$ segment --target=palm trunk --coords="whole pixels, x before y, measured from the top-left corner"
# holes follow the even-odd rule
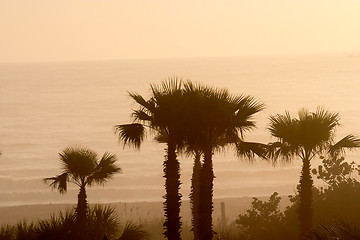
[[[177,159],[176,152],[176,145],[169,141],[167,148],[167,154],[166,159],[163,165],[164,169],[165,185],[166,192],[164,206],[165,215],[164,230],[164,234],[167,239],[172,240],[180,240],[181,224],[180,218],[181,194],[179,193],[180,183],[179,163]]]
[[[87,239],[86,238],[87,219],[88,207],[88,206],[86,198],[87,198],[85,187],[85,185],[80,186],[80,191],[78,195],[78,201],[75,213],[76,215],[76,229],[75,233],[76,239],[83,240]]]
[[[299,194],[300,200],[298,212],[299,213],[300,231],[300,238],[301,240],[306,239],[306,235],[310,233],[312,228],[313,209],[312,208],[312,193],[313,181],[310,174],[310,162],[309,158],[304,158],[303,160],[302,173],[300,180],[300,185]]]
[[[212,203],[213,197],[213,183],[214,175],[213,171],[212,154],[212,149],[210,148],[204,152],[204,162],[200,172],[200,194],[199,217],[199,240],[210,240],[213,238],[212,219],[213,201]]]
[[[79,225],[83,227],[85,226],[87,218],[87,207],[88,207],[86,198],[87,198],[85,187],[85,185],[83,185],[82,187],[81,185],[80,191],[78,195],[78,201],[76,209],[76,220]]]
[[[192,216],[192,229],[194,236],[194,240],[199,240],[199,214],[200,188],[200,179],[201,161],[200,163],[201,154],[198,152],[195,153],[195,158],[194,162],[193,171],[191,182],[191,190],[190,197]]]

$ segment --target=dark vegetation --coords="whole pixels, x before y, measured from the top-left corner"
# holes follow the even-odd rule
[[[124,146],[129,145],[139,149],[148,131],[153,134],[156,141],[165,144],[165,157],[163,164],[165,182],[164,221],[140,222],[120,222],[113,207],[98,205],[89,208],[86,198],[86,187],[95,184],[103,184],[122,169],[115,165],[116,157],[106,152],[100,159],[92,150],[81,148],[68,148],[59,154],[63,172],[57,176],[43,180],[61,193],[66,193],[68,183],[76,184],[79,188],[78,203],[74,210],[54,215],[49,220],[40,220],[35,223],[20,222],[15,225],[3,225],[0,229],[0,239],[80,239],[120,239],[124,240],[163,239],[177,240],[184,239],[206,240],[217,239],[225,240],[310,239],[360,239],[360,209],[357,204],[360,198],[359,165],[347,162],[344,157],[346,150],[360,147],[360,140],[351,134],[335,143],[335,131],[339,124],[339,115],[319,107],[314,113],[304,109],[300,110],[297,118],[293,118],[288,112],[270,117],[269,132],[277,141],[267,144],[244,141],[245,134],[255,128],[254,115],[264,109],[264,105],[251,96],[230,94],[228,90],[215,88],[171,78],[159,86],[151,85],[151,96],[147,99],[136,93],[130,93],[130,97],[136,102],[138,107],[132,114],[134,123],[115,125],[115,130]],[[272,160],[274,164],[281,159],[286,162],[298,159],[302,161],[301,175],[296,193],[289,197],[291,203],[284,211],[280,210],[281,197],[276,192],[271,195],[268,201],[253,198],[251,209],[228,222],[220,221],[214,225],[212,216],[213,206],[213,186],[214,174],[212,157],[215,151],[233,149],[239,158],[253,159],[255,157]],[[192,217],[191,226],[181,222],[180,165],[178,157],[185,154],[194,157],[194,163],[190,196]],[[322,159],[322,164],[311,170],[311,163],[315,157]],[[323,181],[324,185],[318,188],[314,187],[313,176]]]
[[[360,198],[360,183],[357,179],[359,175],[359,166],[353,162],[348,164],[343,157],[338,157],[326,158],[322,157],[322,163],[318,168],[311,170],[313,174],[324,182],[325,186],[318,188],[312,188],[313,198],[313,219],[314,225],[311,231],[307,235],[302,238],[306,239],[359,239],[360,221],[359,216],[360,210],[357,206]],[[299,193],[290,197],[292,204],[287,207],[285,211],[281,212],[279,208],[280,197],[275,192],[266,203],[255,198],[252,203],[252,208],[248,210],[245,214],[241,214],[236,221],[239,227],[245,232],[247,237],[238,239],[298,239],[298,235],[300,228],[297,219],[300,199]]]
[[[15,225],[2,225],[0,229],[0,240],[65,240],[78,239],[103,240],[106,235],[106,239],[137,240],[144,240],[148,239],[148,234],[143,229],[143,225],[130,222],[123,224],[121,224],[114,208],[109,206],[96,205],[88,209],[88,214],[85,226],[79,227],[76,218],[76,214],[74,210],[68,211],[64,213],[59,212],[58,216],[52,215],[50,219],[44,220],[40,220],[35,223],[29,223],[22,221]]]

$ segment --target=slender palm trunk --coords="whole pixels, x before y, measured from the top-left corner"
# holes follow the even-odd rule
[[[78,195],[78,201],[76,209],[76,220],[77,224],[81,227],[85,227],[87,218],[87,214],[88,206],[86,198],[87,198],[85,187],[85,185],[83,185],[80,187],[80,191]]]
[[[300,231],[300,240],[306,239],[306,235],[309,234],[312,228],[313,209],[312,208],[312,193],[313,181],[310,174],[310,161],[308,157],[303,158],[302,174],[300,180],[300,185],[299,194],[300,200],[298,212],[299,213]]]
[[[180,234],[181,230],[180,211],[181,201],[181,194],[179,193],[180,183],[179,163],[177,159],[176,152],[176,145],[169,141],[167,148],[167,154],[166,159],[163,165],[164,169],[165,185],[166,192],[164,206],[165,215],[164,230],[164,234],[167,239],[172,240],[180,240],[181,238]]]
[[[198,152],[196,152],[194,161],[193,172],[191,182],[191,190],[190,197],[192,216],[192,229],[194,236],[194,240],[199,240],[199,204],[200,198],[200,179],[201,161],[200,163],[201,154]]]
[[[78,195],[78,201],[75,213],[76,215],[76,230],[74,233],[77,239],[81,240],[85,240],[86,239],[87,217],[88,210],[88,206],[86,198],[87,198],[85,187],[85,183],[80,187],[80,191]]]
[[[210,240],[213,238],[212,219],[213,201],[212,203],[213,197],[213,183],[214,175],[213,171],[212,154],[212,149],[210,148],[204,151],[204,162],[200,172],[200,194],[199,217],[199,240]]]

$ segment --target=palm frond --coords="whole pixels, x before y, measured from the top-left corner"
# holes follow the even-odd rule
[[[346,153],[345,152],[346,149],[351,150],[360,147],[360,139],[354,135],[353,134],[349,134],[339,141],[333,145],[332,144],[329,148],[329,154],[332,156],[342,155]]]
[[[307,115],[299,113],[299,129],[300,131],[299,138],[301,142],[306,148],[313,149],[322,150],[320,148],[324,146],[329,144],[332,140],[334,136],[336,128],[339,124],[339,114],[334,112],[325,111],[322,107],[318,107],[315,113],[311,113],[306,110],[303,110]],[[303,115],[303,117],[300,116]]]
[[[291,159],[299,150],[296,146],[289,145],[289,144],[278,141],[278,142],[269,143],[266,148],[266,155],[268,159],[272,159],[275,164],[275,162],[276,160],[281,159],[285,161],[290,161]]]
[[[251,116],[265,109],[265,104],[262,103],[255,98],[256,97],[251,96],[239,95],[241,96],[237,97],[238,100],[236,101],[237,103],[238,114],[246,116]]]
[[[149,115],[148,113],[143,110],[134,110],[132,114],[132,117],[134,117],[135,121],[150,122],[150,124],[153,120],[153,116]]]
[[[134,92],[129,92],[130,97],[133,98],[134,101],[140,105],[140,107],[141,107],[148,110],[148,111],[152,111],[154,108],[154,103],[152,101],[148,101],[144,99],[141,95]]]
[[[326,110],[322,107],[318,107],[315,113],[313,113],[313,117],[321,120],[324,125],[328,127],[329,130],[334,130],[339,124],[340,117],[338,112],[331,112]]]
[[[159,143],[167,143],[169,140],[169,134],[166,130],[165,132],[165,129],[159,129],[154,139]]]
[[[339,117],[338,113],[329,112],[320,107],[318,107],[315,113],[310,112],[306,109],[301,109],[298,113],[299,119],[292,118],[288,111],[283,115],[280,114],[270,117],[270,124],[268,128],[272,136],[275,136],[282,143],[295,148],[301,148],[311,156],[324,151],[332,141],[336,128],[339,124]]]
[[[120,224],[118,215],[115,207],[108,205],[103,205],[97,204],[89,209],[88,219],[89,229],[92,235],[91,234],[92,239],[104,239],[105,233],[109,239],[117,239],[116,237],[118,233]]]
[[[67,147],[63,152],[59,153],[60,159],[62,165],[63,171],[69,174],[76,181],[81,181],[78,179],[83,179],[91,174],[96,167],[97,155],[93,150],[87,148],[73,147]]]
[[[135,123],[131,124],[116,125],[115,128],[115,133],[119,135],[119,141],[122,142],[124,147],[128,144],[130,146],[134,146],[134,147],[139,149],[143,140],[145,136],[145,129],[143,125],[141,124]]]
[[[274,115],[275,116],[270,116],[270,123],[268,129],[270,131],[271,135],[275,137],[284,142],[287,142],[292,143],[296,142],[297,135],[296,132],[296,128],[297,120],[292,118],[287,110],[284,115],[280,114]]]
[[[320,224],[320,228],[312,232],[309,239],[320,240],[334,239],[351,240],[360,240],[360,232],[358,227],[353,223],[347,221],[343,219],[339,219],[335,218],[331,220],[333,221],[327,221]]]
[[[256,156],[257,156],[263,159],[266,159],[267,157],[266,152],[267,154],[267,145],[261,143],[253,142],[238,141],[235,145],[236,149],[236,152],[239,157],[243,156],[249,158],[247,159],[251,160]]]
[[[255,114],[261,111],[265,108],[265,105],[258,101],[253,97],[249,96],[239,95],[241,96],[236,97],[235,96],[236,100],[233,100],[235,109],[234,114],[232,121],[234,125],[234,126],[238,131],[241,137],[243,137],[244,132],[250,131],[256,127],[255,123],[256,122],[252,120]]]
[[[43,181],[48,184],[52,188],[50,189],[55,189],[57,188],[61,194],[62,194],[66,193],[67,189],[68,175],[67,173],[64,173],[57,176],[48,178],[44,178]]]
[[[182,80],[176,77],[174,77],[166,80],[162,81],[160,85],[151,84],[150,86],[151,88],[152,96],[151,100],[154,102],[156,107],[153,109],[152,113],[154,113],[157,108],[163,106],[168,103],[169,99],[170,101],[174,99],[174,96],[181,96],[183,91],[182,88]]]
[[[92,174],[87,178],[87,182],[90,186],[93,183],[102,184],[106,182],[109,179],[115,174],[117,173],[121,173],[121,168],[117,166],[116,166],[115,162],[117,161],[116,155],[108,153],[104,153],[104,154],[98,163]]]
[[[143,230],[143,225],[141,224],[136,224],[130,221],[128,221],[125,225],[122,235],[119,239],[120,240],[145,240],[149,239],[149,233]]]

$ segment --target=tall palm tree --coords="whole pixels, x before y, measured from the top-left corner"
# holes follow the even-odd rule
[[[186,141],[189,146],[201,149],[204,160],[200,172],[199,180],[200,198],[198,228],[196,231],[200,240],[205,240],[212,239],[213,235],[212,222],[212,213],[213,205],[212,201],[213,195],[213,182],[214,176],[213,169],[212,156],[215,150],[230,144],[234,145],[239,155],[251,157],[255,155],[263,156],[263,145],[256,143],[243,142],[243,133],[254,128],[255,124],[252,120],[253,115],[263,109],[264,105],[255,100],[253,97],[241,95],[231,95],[226,89],[216,89],[188,82],[185,86],[185,93],[187,101],[189,104],[187,111]]]
[[[276,137],[278,141],[269,144],[268,153],[269,157],[275,160],[281,157],[288,161],[297,156],[302,160],[302,168],[299,186],[300,205],[298,210],[300,226],[300,239],[304,239],[310,233],[312,226],[313,209],[312,208],[312,193],[313,181],[310,174],[311,160],[315,157],[325,153],[334,154],[341,154],[345,148],[356,148],[360,146],[360,140],[353,135],[349,135],[342,139],[338,143],[334,144],[334,137],[336,128],[339,124],[339,114],[327,111],[319,106],[316,111],[312,113],[305,109],[301,109],[298,113],[298,118],[292,118],[287,111],[284,116],[280,114],[270,117],[270,124],[268,128],[272,136]]]
[[[68,147],[63,152],[59,153],[61,165],[62,165],[62,173],[54,177],[46,178],[43,180],[53,189],[57,189],[62,194],[67,193],[67,184],[72,183],[78,186],[80,189],[78,196],[78,201],[76,209],[76,221],[80,226],[86,225],[87,214],[88,208],[87,203],[86,186],[91,186],[94,184],[103,184],[115,174],[121,172],[121,168],[115,165],[116,156],[107,152],[99,159],[96,153],[90,149],[75,147]]]
[[[139,109],[133,112],[134,122],[130,124],[116,125],[115,130],[119,136],[119,140],[123,142],[124,146],[128,144],[140,149],[140,147],[145,135],[146,129],[156,134],[155,139],[159,142],[166,143],[166,156],[163,165],[166,192],[164,206],[165,215],[164,230],[164,234],[168,239],[175,240],[180,240],[181,225],[180,216],[181,195],[179,192],[180,184],[180,167],[177,158],[177,150],[182,147],[183,126],[185,122],[184,108],[181,85],[182,81],[175,78],[164,82],[159,86],[151,85],[151,96],[149,100],[145,100],[141,95],[134,93],[129,94],[135,101],[139,105]]]

